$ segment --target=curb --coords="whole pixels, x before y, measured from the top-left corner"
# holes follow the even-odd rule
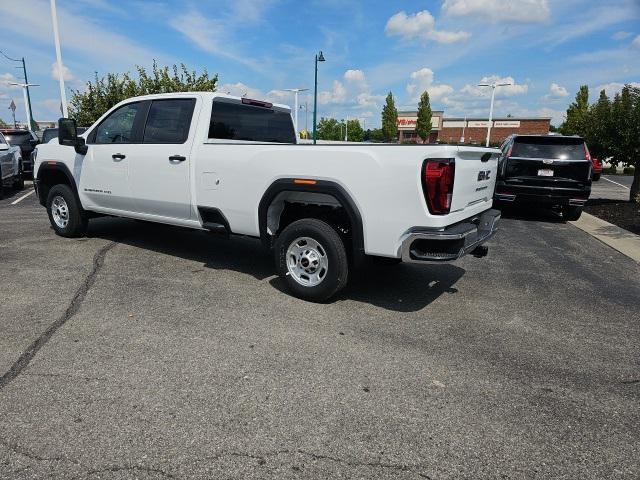
[[[589,234],[595,238],[626,256],[640,263],[640,236],[623,229],[589,214],[584,211],[577,221],[567,222]]]

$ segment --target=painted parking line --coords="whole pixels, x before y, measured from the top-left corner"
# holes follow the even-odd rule
[[[628,189],[630,188],[626,186],[614,181],[609,179],[605,177],[602,177],[602,179],[606,180],[612,183],[622,187],[626,189]]]
[[[31,191],[24,195],[20,197],[11,203],[11,205],[15,205],[17,204],[34,193],[34,190],[31,190]]]

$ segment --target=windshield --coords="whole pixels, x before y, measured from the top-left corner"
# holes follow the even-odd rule
[[[584,142],[581,138],[535,137],[516,138],[511,155],[512,157],[535,158],[567,160],[585,160],[585,155]]]
[[[30,146],[30,141],[32,138],[29,132],[25,132],[23,133],[5,133],[4,136],[8,143],[13,146]]]
[[[52,139],[57,137],[58,135],[58,129],[56,128],[52,128],[44,130],[42,140],[43,143],[47,143]]]

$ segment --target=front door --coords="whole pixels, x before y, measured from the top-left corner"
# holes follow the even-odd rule
[[[191,158],[191,148],[193,136],[191,125],[196,102],[195,98],[152,99],[146,118],[141,144],[136,146],[137,150],[129,163],[129,182],[132,195],[135,199],[136,212],[184,220],[191,218],[190,170]]]
[[[79,192],[85,204],[100,209],[106,209],[126,212],[135,211],[135,207],[129,185],[129,173],[130,165],[140,147],[140,133],[147,105],[143,102],[133,102],[119,107],[105,118],[88,137],[88,151],[81,165]]]

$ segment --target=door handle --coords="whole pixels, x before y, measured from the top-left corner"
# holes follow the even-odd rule
[[[171,155],[173,156],[169,156],[169,161],[174,162],[174,161],[178,162],[182,162],[186,160],[186,157],[181,155]]]
[[[115,153],[117,154],[113,154],[112,157],[114,160],[119,159],[117,160],[121,160],[127,157],[125,155],[120,153]]]

